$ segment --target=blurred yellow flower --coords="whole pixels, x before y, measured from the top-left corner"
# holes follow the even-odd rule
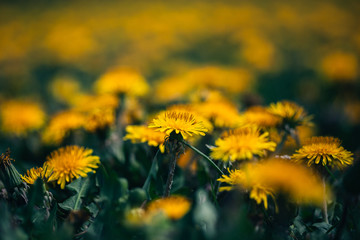
[[[22,175],[21,177],[23,181],[29,184],[34,184],[37,179],[39,178],[43,179],[45,175],[45,172],[43,168],[42,167],[38,167],[36,168],[32,168],[29,170],[27,170],[26,175]]]
[[[236,169],[234,170],[229,170],[228,168],[229,174],[230,175],[223,175],[221,178],[217,179],[220,182],[226,183],[230,185],[231,186],[220,187],[219,191],[229,191],[234,189],[235,188],[245,188],[249,186],[245,185],[246,177],[244,171]],[[258,204],[259,204],[263,203],[266,210],[268,207],[267,195],[275,199],[273,191],[269,188],[268,188],[258,184],[246,189],[246,190],[250,191],[250,198],[254,199],[257,203]]]
[[[296,164],[286,161],[278,159],[269,159],[264,161],[256,163],[247,163],[242,169],[244,172],[245,180],[243,184],[245,188],[250,188],[254,186],[260,186],[266,189],[270,189],[274,193],[282,192],[290,196],[292,200],[298,203],[309,203],[321,206],[325,197],[330,197],[331,195],[331,191],[327,190],[328,196],[324,196],[324,190],[322,180],[308,169]]]
[[[140,126],[130,125],[126,127],[126,134],[124,138],[124,140],[131,140],[133,144],[134,143],[142,143],[146,142],[150,146],[159,147],[160,151],[164,154],[165,148],[164,143],[166,135],[165,133],[156,131],[153,129],[149,128],[146,126]]]
[[[42,141],[47,144],[60,144],[66,136],[66,135],[70,133],[71,130],[79,129],[83,127],[85,122],[85,120],[84,116],[80,113],[72,110],[67,110],[69,111],[65,111],[58,113],[51,118],[49,123],[47,127],[45,129],[42,135]]]
[[[74,111],[78,111],[83,115],[85,119],[84,124],[85,129],[92,132],[98,129],[102,129],[115,123],[115,111],[119,104],[119,101],[117,97],[112,95],[83,95],[78,97],[78,99],[74,103]]]
[[[155,128],[156,131],[164,132],[166,135],[170,135],[173,131],[177,134],[181,134],[181,136],[185,139],[194,135],[200,135],[204,136],[208,129],[206,129],[203,123],[198,119],[196,115],[184,111],[168,110],[170,111],[165,111],[158,114],[156,118],[149,124],[149,128]]]
[[[346,150],[340,145],[341,143],[339,139],[332,137],[312,137],[303,147],[296,151],[296,153],[292,155],[292,159],[296,162],[304,162],[309,166],[313,165],[313,164],[334,167],[341,169],[348,165],[351,165],[353,162],[352,152]]]
[[[299,125],[312,125],[311,121],[312,117],[308,115],[304,108],[291,101],[281,101],[279,102],[270,104],[269,111],[273,114],[280,117],[282,120],[282,124],[284,125],[289,124],[291,128],[292,127],[294,128]]]
[[[189,210],[191,206],[191,202],[187,199],[181,196],[171,196],[166,198],[158,199],[150,203],[147,207],[147,214],[152,215],[153,215],[157,214],[161,212],[167,216],[169,218],[175,220],[182,218]]]
[[[261,132],[257,127],[253,126],[247,126],[233,130],[226,131],[220,138],[215,141],[215,147],[211,149],[211,157],[218,160],[228,161],[245,160],[249,160],[256,156],[262,157],[266,155],[266,150],[270,151],[274,151],[277,144],[269,140],[269,136],[268,132],[261,133]]]
[[[1,129],[4,133],[9,134],[20,136],[24,136],[29,132],[33,130],[37,130],[43,126],[45,122],[46,116],[40,105],[36,103],[27,101],[13,100],[2,102],[0,112]]]
[[[321,67],[323,72],[330,80],[337,81],[353,82],[356,81],[359,71],[358,61],[355,55],[351,53],[339,52],[335,52],[328,55],[323,58]]]
[[[240,115],[236,107],[231,103],[227,101],[207,101],[205,102],[193,104],[193,109],[201,115],[212,121],[214,124],[214,126],[222,128],[224,127],[233,128],[238,127],[240,124]]]
[[[125,216],[126,222],[132,225],[142,225],[148,222],[147,219],[145,210],[141,208],[134,208],[127,211],[126,210]]]
[[[143,96],[147,94],[149,90],[149,87],[144,77],[134,70],[129,68],[117,68],[110,70],[101,76],[95,83],[95,89],[97,93],[102,94],[126,94],[132,96]]]
[[[64,190],[66,182],[71,182],[74,178],[83,177],[87,177],[87,173],[93,172],[94,174],[96,168],[98,168],[100,161],[98,156],[91,155],[93,151],[92,149],[85,149],[84,147],[74,146],[67,146],[54,151],[48,156],[43,168],[47,169],[45,175],[50,183],[50,181],[55,181]]]
[[[174,77],[169,77],[156,82],[155,89],[154,88],[156,100],[160,101],[161,102],[167,102],[184,99],[183,98],[192,90],[193,90],[193,83],[188,81],[183,77],[179,76],[172,76]]]
[[[185,152],[185,153],[181,155],[177,161],[177,165],[182,168],[185,169],[189,168],[192,172],[195,172],[197,168],[197,164],[196,157],[198,156],[194,156],[193,151],[188,151],[190,150],[186,151]]]
[[[255,125],[261,128],[273,128],[277,126],[280,122],[281,120],[282,119],[277,116],[271,113],[268,109],[261,106],[254,106],[249,108],[242,114],[241,115],[240,119],[241,124],[247,125],[245,124]]]
[[[74,98],[80,94],[80,83],[73,78],[69,76],[58,76],[53,79],[49,86],[49,89],[52,94],[57,100],[65,103],[69,103],[71,104],[74,100]]]

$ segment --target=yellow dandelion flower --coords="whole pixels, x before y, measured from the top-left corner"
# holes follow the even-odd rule
[[[193,86],[192,82],[190,82],[186,81],[183,77],[175,76],[176,77],[171,77],[163,79],[156,83],[155,88],[155,93],[156,99],[160,102],[167,102],[171,101],[180,100],[184,98],[193,88]]]
[[[295,127],[299,125],[311,125],[310,121],[312,117],[307,115],[306,111],[300,106],[293,102],[289,101],[281,101],[276,103],[272,103],[269,108],[269,111],[273,114],[280,117],[282,119],[282,123],[283,125],[288,124],[292,127]]]
[[[42,141],[47,144],[60,144],[62,141],[71,130],[82,128],[85,122],[85,118],[81,113],[71,110],[67,111],[61,112],[52,117],[48,125],[44,131],[42,137]]]
[[[150,146],[158,147],[158,145],[160,150],[163,154],[165,150],[165,148],[164,143],[166,135],[165,133],[156,131],[153,129],[149,128],[146,126],[140,126],[130,125],[126,127],[126,132],[127,132],[124,138],[124,140],[130,140],[134,143],[142,143],[146,142]]]
[[[332,137],[312,137],[303,147],[296,151],[296,153],[292,155],[292,159],[296,162],[305,162],[309,166],[313,165],[313,164],[334,167],[341,169],[344,167],[353,163],[353,157],[351,152],[346,150],[340,145],[341,143],[339,139]]]
[[[249,191],[250,191],[250,198],[253,199],[259,204],[263,203],[266,210],[268,208],[268,204],[267,197],[269,196],[275,199],[272,189],[262,186],[258,184],[250,187],[245,183],[246,179],[246,176],[244,171],[236,169],[234,170],[229,170],[228,168],[229,174],[230,175],[223,175],[221,178],[217,179],[220,182],[226,183],[230,185],[225,187],[220,187],[219,191],[227,191],[232,190],[237,187],[244,188]]]
[[[177,165],[182,168],[184,169],[188,168],[193,172],[195,172],[197,169],[197,161],[194,159],[198,156],[195,156],[193,153],[193,151],[185,151],[185,153],[181,155],[177,161]]]
[[[196,116],[190,113],[181,111],[182,112],[174,111],[166,111],[158,114],[156,118],[149,124],[149,128],[154,128],[158,131],[163,132],[167,135],[170,135],[173,131],[177,134],[181,134],[184,139],[186,139],[190,136],[196,135],[200,135],[204,136],[206,131],[208,131],[205,127],[203,123],[196,118]]]
[[[58,76],[50,83],[49,87],[50,91],[55,98],[59,101],[66,103],[72,103],[77,95],[79,95],[80,91],[80,83],[70,76]]]
[[[257,163],[247,163],[242,169],[244,172],[245,180],[243,183],[245,187],[250,188],[254,186],[261,186],[267,189],[271,189],[275,193],[282,192],[290,196],[291,199],[299,203],[312,203],[321,206],[325,197],[323,185],[321,179],[308,169],[297,164],[291,163],[291,162],[278,159],[270,159]],[[329,198],[331,194],[329,189],[327,192]]]
[[[337,81],[353,82],[356,81],[359,71],[359,67],[357,59],[355,55],[350,53],[340,52],[334,52],[324,57],[322,61],[321,66],[323,72],[330,80]]]
[[[193,105],[174,105],[166,109],[169,111],[175,111],[181,113],[190,113],[194,115],[195,115],[197,120],[203,123],[204,126],[208,131],[210,134],[213,130],[213,126],[211,122],[205,117],[201,115],[201,114],[197,112]]]
[[[44,164],[44,168],[46,168],[46,177],[48,177],[48,181],[56,181],[60,186],[64,190],[66,182],[71,182],[74,178],[83,177],[87,177],[87,174],[91,172],[95,173],[94,169],[98,168],[100,161],[98,156],[91,155],[93,151],[92,149],[85,149],[84,147],[74,146],[67,146],[52,152]]]
[[[253,79],[253,77],[250,72],[244,69],[227,68],[216,66],[208,66],[194,69],[188,72],[184,78],[187,80],[185,81],[191,83],[198,88],[213,89],[223,90],[229,93],[238,93],[243,91],[247,89]]]
[[[29,184],[34,184],[37,179],[39,178],[43,179],[45,174],[45,172],[43,168],[42,167],[38,167],[36,168],[32,168],[29,170],[27,170],[26,175],[22,175],[21,178],[23,181]]]
[[[133,96],[143,96],[147,94],[149,87],[145,79],[136,71],[132,69],[126,68],[117,68],[110,70],[100,77],[95,83],[95,88],[97,93],[104,94],[125,94]]]
[[[189,210],[191,206],[191,204],[189,200],[181,196],[171,196],[166,198],[158,199],[150,203],[149,204],[147,208],[147,214],[152,215],[159,214],[157,213],[161,212],[164,214],[169,218],[175,220],[182,218]]]
[[[40,128],[44,125],[46,116],[39,104],[32,102],[16,100],[10,100],[1,104],[0,113],[1,129],[4,133],[9,134],[13,134],[18,136],[22,136],[26,135],[29,131],[36,130]]]
[[[222,128],[223,127],[235,128],[240,126],[240,115],[236,107],[232,103],[225,101],[206,101],[206,102],[194,104],[194,110],[204,117],[213,121],[214,125],[214,126]]]
[[[76,100],[74,104],[74,111],[78,111],[78,112],[82,113],[85,118],[84,127],[87,130],[92,132],[98,129],[102,129],[115,123],[115,111],[119,104],[118,98],[112,95],[83,95]]]
[[[253,106],[245,111],[241,116],[241,123],[245,125],[246,124],[255,125],[262,128],[273,128],[277,126],[280,122],[282,120],[277,116],[269,112],[269,110],[263,107],[259,106]]]
[[[247,126],[237,129],[228,131],[223,134],[220,138],[215,141],[215,147],[211,149],[211,157],[218,160],[229,161],[244,160],[248,159],[249,160],[253,158],[253,156],[258,156],[262,157],[266,155],[266,150],[270,151],[274,151],[277,144],[269,140],[269,136],[268,132],[261,133],[257,127],[253,126]]]

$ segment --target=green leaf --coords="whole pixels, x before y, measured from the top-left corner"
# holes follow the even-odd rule
[[[82,198],[86,196],[87,191],[91,186],[89,178],[85,178],[80,178],[76,180],[69,184],[66,188],[76,193],[63,202],[64,203],[59,203],[59,205],[62,209],[67,210],[80,210],[82,203]]]

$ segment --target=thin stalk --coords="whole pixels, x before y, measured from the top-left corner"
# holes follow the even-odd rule
[[[329,224],[328,217],[327,201],[326,200],[326,184],[325,177],[322,178],[323,188],[324,197],[323,200],[323,209],[322,209],[324,221],[328,224]]]
[[[171,155],[169,167],[169,173],[166,184],[164,192],[163,197],[164,198],[168,197],[170,195],[170,191],[173,183],[173,179],[175,171],[177,159],[178,159],[178,154],[173,152]]]
[[[284,131],[284,133],[280,142],[277,146],[276,151],[275,149],[274,155],[279,154],[283,147],[289,134],[288,133],[287,131]]]
[[[187,141],[182,141],[183,145],[184,144],[191,149],[200,155],[205,159],[217,170],[219,174],[224,175],[224,174],[220,168],[214,163],[212,159],[207,156],[199,150],[186,142]]]
[[[325,168],[330,175],[333,179],[337,179],[336,178],[330,170],[327,165],[324,165]]]

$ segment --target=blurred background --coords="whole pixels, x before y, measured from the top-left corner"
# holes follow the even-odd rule
[[[254,104],[266,104],[283,99],[292,100],[303,106],[313,115],[317,135],[332,135],[343,140],[343,146],[353,152],[358,148],[360,129],[360,72],[359,68],[360,40],[360,2],[355,0],[349,1],[302,1],[298,2],[280,1],[88,1],[0,1],[0,103],[9,99],[30,99],[41,103],[47,114],[51,115],[64,107],[59,99],[76,88],[90,92],[94,82],[110,68],[120,66],[136,69],[146,78],[151,88],[145,99],[153,100],[157,85],[162,79],[185,73],[193,69],[211,66],[222,68],[241,68],[248,76],[249,82],[242,92],[234,97],[242,106]],[[0,145],[3,151],[9,144],[7,138],[1,137]],[[74,83],[66,86],[58,85],[59,81]]]

